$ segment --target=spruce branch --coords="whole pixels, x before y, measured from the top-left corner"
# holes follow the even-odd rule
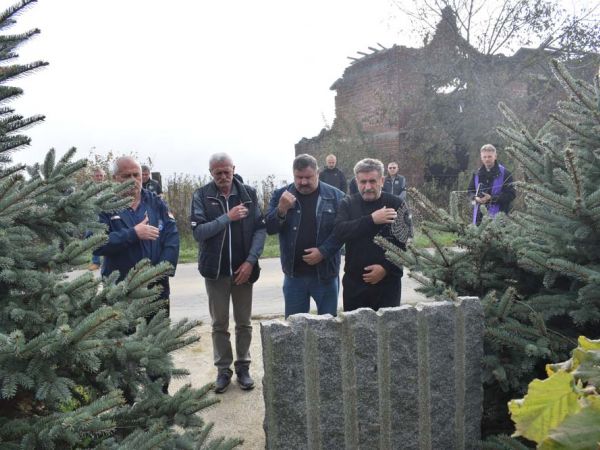
[[[575,210],[580,211],[582,207],[583,196],[585,195],[583,187],[581,181],[581,176],[577,167],[573,150],[569,148],[565,152],[565,164],[567,168],[573,184],[575,188]]]
[[[530,158],[518,152],[512,147],[507,147],[506,150],[509,155],[516,160],[517,160],[520,166],[525,168],[527,175],[541,183],[545,183],[546,181],[540,174],[540,172],[543,173],[544,165],[536,161],[532,158]],[[502,136],[503,133],[499,131]]]
[[[587,108],[591,110],[597,108],[592,99],[588,97],[578,85],[576,81],[565,67],[564,64],[557,60],[553,59],[551,62],[551,67],[554,74],[561,84],[577,98],[579,102],[583,104]]]
[[[434,216],[434,219],[440,222],[451,222],[451,218],[449,217],[447,213],[440,208],[436,207],[427,197],[420,193],[416,188],[411,187],[407,190],[411,196],[417,204],[430,214]]]
[[[552,208],[557,209],[571,216],[574,214],[574,208],[572,203],[564,196],[557,194],[542,186],[517,181],[515,184],[516,187],[526,192],[530,195],[537,201],[545,204]]]

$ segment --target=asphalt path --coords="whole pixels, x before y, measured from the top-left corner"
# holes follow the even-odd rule
[[[209,322],[208,300],[204,280],[199,273],[196,263],[178,264],[175,277],[171,279],[170,317],[175,321],[185,318],[202,320],[205,324]],[[284,315],[284,304],[282,291],[283,277],[279,258],[260,259],[261,273],[259,280],[254,284],[252,317],[259,318],[280,315]],[[425,297],[414,291],[419,284],[405,274],[402,279],[402,289],[401,302],[414,304],[423,301],[428,301]],[[342,306],[342,289],[340,289],[338,305]],[[316,310],[316,305],[311,300],[311,309]]]

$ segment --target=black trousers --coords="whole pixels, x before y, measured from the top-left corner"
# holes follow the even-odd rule
[[[343,304],[345,312],[355,310],[362,307],[370,308],[376,311],[380,308],[387,307],[396,307],[400,305],[401,295],[401,277],[388,275],[381,281],[374,285],[366,283],[361,278],[357,279],[346,274],[344,274],[342,282],[343,286]]]

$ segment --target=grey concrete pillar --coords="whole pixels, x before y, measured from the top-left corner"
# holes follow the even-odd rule
[[[289,322],[274,320],[261,323],[264,369],[265,430],[268,449],[401,449],[406,450],[477,449],[482,403],[481,364],[483,353],[483,312],[478,298],[464,298],[456,302],[438,302],[384,309],[377,312],[364,308],[337,317],[302,314],[290,317]]]

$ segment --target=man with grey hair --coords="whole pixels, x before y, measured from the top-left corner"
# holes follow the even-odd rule
[[[252,295],[253,284],[258,278],[260,270],[258,260],[263,250],[266,234],[264,219],[258,204],[256,191],[251,187],[240,182],[234,175],[235,167],[230,156],[224,153],[218,153],[211,156],[208,167],[214,180],[194,191],[191,209],[191,225],[194,237],[199,245],[199,270],[205,281],[211,319],[214,362],[218,372],[215,387],[215,393],[223,393],[230,384],[232,373],[231,366],[233,362],[239,386],[244,390],[253,389],[254,383],[249,373],[250,358]],[[229,302],[233,303],[233,315],[235,322],[236,359],[234,363],[229,331]]]
[[[160,185],[157,181],[152,179],[151,176],[150,167],[146,165],[142,165],[142,187],[147,190],[156,194],[157,195],[162,196],[162,189]]]
[[[334,221],[344,193],[331,185],[319,181],[317,161],[312,155],[302,154],[294,158],[293,167],[294,183],[275,191],[271,199],[266,219],[267,233],[279,235],[281,265],[284,275],[283,289],[285,305],[285,316],[300,313],[308,313],[310,309],[310,298],[314,298],[318,313],[336,315],[339,290],[340,243],[333,236]]]
[[[500,212],[509,213],[511,204],[517,195],[514,187],[512,174],[502,165],[497,162],[497,149],[491,144],[486,144],[480,148],[480,156],[482,165],[473,175],[469,185],[468,190],[473,206],[473,213],[472,220],[473,224],[480,225],[482,218],[481,205],[485,205],[489,216],[494,217]]]
[[[399,197],[382,191],[384,180],[384,167],[382,162],[376,159],[366,158],[356,163],[354,170],[359,193],[347,196],[342,202],[335,223],[335,237],[346,245],[346,251],[343,284],[343,293],[344,311],[350,311],[363,307],[367,307],[377,310],[383,307],[400,306],[402,269],[385,259],[385,251],[372,240],[379,235],[389,240],[400,248],[405,249],[405,245],[397,240],[391,233],[391,225],[397,217],[397,209],[403,206],[404,201]]]
[[[108,242],[94,251],[93,255],[104,256],[104,260],[101,272],[103,276],[107,276],[114,271],[119,271],[119,281],[124,279],[130,270],[140,261],[145,258],[150,259],[153,265],[164,261],[169,262],[173,267],[173,271],[170,276],[174,275],[178,260],[179,252],[179,236],[175,220],[164,201],[154,194],[142,188],[142,170],[140,165],[133,157],[125,156],[116,159],[113,166],[113,177],[116,182],[123,183],[130,180],[134,181],[133,187],[122,194],[132,196],[132,202],[129,207],[117,212],[101,212],[100,217],[100,222],[107,224]],[[165,277],[157,283],[162,287],[161,298],[168,300],[170,295],[169,279]]]

